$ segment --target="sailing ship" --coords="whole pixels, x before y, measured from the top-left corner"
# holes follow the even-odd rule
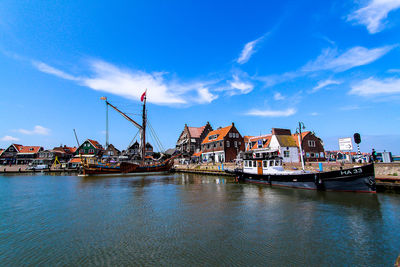
[[[112,108],[133,124],[133,125],[139,129],[140,135],[140,161],[125,161],[113,163],[105,163],[99,160],[83,161],[83,175],[116,174],[143,173],[166,172],[170,171],[173,166],[173,160],[180,155],[173,156],[161,162],[155,161],[154,160],[146,161],[146,133],[147,121],[146,98],[146,90],[141,97],[141,102],[143,102],[142,117],[142,124],[140,124],[131,118],[125,113],[109,102],[105,96],[100,99],[105,100],[107,113],[106,118],[106,147],[108,147],[108,107]]]
[[[317,172],[315,173],[302,170],[285,170],[282,165],[282,160],[277,151],[258,153],[254,153],[250,151],[243,154],[243,168],[239,168],[232,171],[238,178],[238,180],[246,182],[264,184],[272,186],[279,186],[326,191],[340,191],[357,192],[376,193],[376,187],[374,169],[374,165],[372,164],[346,169],[336,170],[337,171]]]

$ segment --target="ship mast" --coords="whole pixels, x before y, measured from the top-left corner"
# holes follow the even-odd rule
[[[145,161],[146,143],[146,120],[147,122],[146,113],[146,95],[144,95],[143,103],[142,124],[142,129],[141,140],[142,146],[141,145],[142,152],[141,150],[143,165]]]

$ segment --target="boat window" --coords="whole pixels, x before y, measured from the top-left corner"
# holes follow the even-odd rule
[[[248,161],[248,167],[252,167],[252,162],[250,161]]]
[[[267,166],[267,161],[263,161],[263,167],[266,168]]]
[[[256,161],[253,161],[253,167],[254,167],[258,166],[256,165]]]
[[[248,167],[248,161],[244,161],[245,168],[246,167]]]

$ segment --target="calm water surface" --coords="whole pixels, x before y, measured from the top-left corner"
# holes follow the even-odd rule
[[[283,189],[247,184],[238,184],[222,178],[183,174],[169,175],[95,178],[91,177],[57,176],[0,176],[0,266],[42,265],[64,265],[68,266],[85,265],[160,265],[187,266],[191,265],[258,266],[286,266],[290,265],[327,266],[392,266],[400,251],[400,194],[379,194],[327,193],[296,189]]]

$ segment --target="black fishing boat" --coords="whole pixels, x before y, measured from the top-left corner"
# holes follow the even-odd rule
[[[254,153],[253,152],[244,153],[243,162],[243,168],[236,169],[232,172],[237,176],[239,180],[252,183],[266,184],[272,186],[278,186],[327,191],[338,191],[357,192],[376,193],[376,189],[374,169],[374,165],[370,164],[351,168],[324,172],[309,172],[302,170],[285,170],[282,165],[282,159],[277,152]]]

